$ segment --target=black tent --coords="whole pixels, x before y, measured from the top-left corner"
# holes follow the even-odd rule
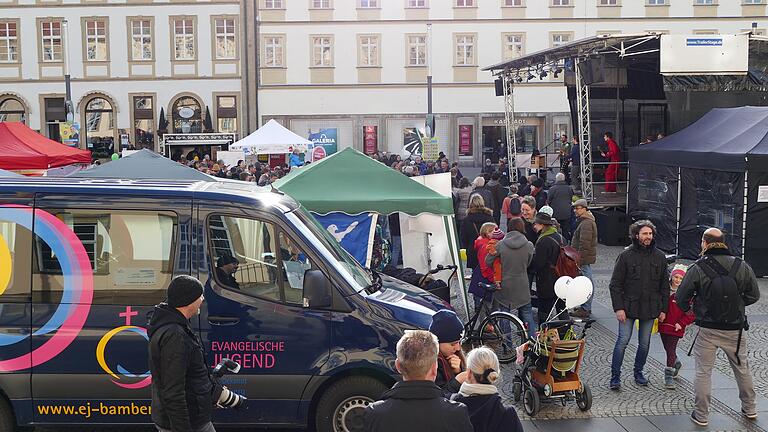
[[[745,106],[736,108],[715,108],[683,130],[656,142],[631,149],[629,153],[630,177],[628,213],[635,219],[648,218],[658,226],[657,245],[663,250],[677,253],[685,258],[694,259],[699,255],[701,235],[706,228],[718,227],[726,234],[726,241],[733,253],[742,256],[751,264],[758,275],[768,275],[768,107]]]
[[[117,160],[108,162],[96,167],[74,173],[72,177],[91,178],[147,179],[154,180],[191,180],[215,182],[217,179],[146,149],[144,149],[130,155]]]

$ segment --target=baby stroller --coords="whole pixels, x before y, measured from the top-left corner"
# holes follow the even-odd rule
[[[522,398],[526,414],[532,417],[536,415],[541,407],[542,400],[559,400],[564,407],[568,401],[574,400],[581,411],[588,411],[592,405],[592,394],[588,385],[581,380],[579,373],[584,351],[586,331],[595,320],[587,319],[570,318],[568,319],[552,319],[540,325],[540,330],[537,336],[532,337],[518,349],[523,351],[523,363],[517,370],[513,383],[513,395],[516,402]],[[577,324],[583,326],[579,335],[574,328]]]

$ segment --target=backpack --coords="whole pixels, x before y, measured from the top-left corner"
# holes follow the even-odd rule
[[[736,257],[730,269],[727,269],[715,259],[711,257],[705,257],[698,261],[701,269],[710,279],[710,284],[701,287],[699,294],[707,306],[708,316],[717,323],[742,325],[745,321],[744,311],[745,307],[741,289],[739,287],[735,277],[741,266],[742,259]]]
[[[557,278],[564,276],[568,276],[574,278],[581,275],[581,271],[579,266],[580,254],[576,249],[569,245],[562,244],[553,238],[554,241],[558,244],[559,250],[556,262],[552,267],[554,273]]]

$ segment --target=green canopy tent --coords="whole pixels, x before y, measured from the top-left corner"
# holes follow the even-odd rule
[[[298,169],[294,168],[290,174],[274,183],[275,187],[293,198],[310,211],[317,214],[342,213],[349,215],[358,215],[364,213],[375,213],[387,215],[397,212],[411,216],[404,227],[401,214],[401,233],[404,243],[410,228],[422,238],[423,247],[416,249],[403,247],[404,263],[407,253],[429,263],[429,254],[442,247],[446,252],[446,259],[453,260],[452,264],[459,265],[458,240],[454,218],[453,202],[451,198],[407,177],[354,149],[347,148],[319,161]],[[459,272],[459,287],[466,307],[466,295],[463,274]],[[411,265],[421,272],[444,262],[434,262],[423,267]]]

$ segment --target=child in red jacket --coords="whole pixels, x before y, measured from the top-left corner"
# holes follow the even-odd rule
[[[669,389],[675,389],[674,380],[677,376],[681,367],[681,363],[677,357],[676,350],[678,342],[684,335],[686,326],[694,322],[695,317],[691,309],[688,313],[683,312],[677,304],[676,291],[680,285],[686,273],[687,267],[683,265],[675,265],[670,276],[670,288],[671,294],[668,302],[668,311],[664,321],[659,323],[658,330],[663,345],[666,352],[665,387]]]

